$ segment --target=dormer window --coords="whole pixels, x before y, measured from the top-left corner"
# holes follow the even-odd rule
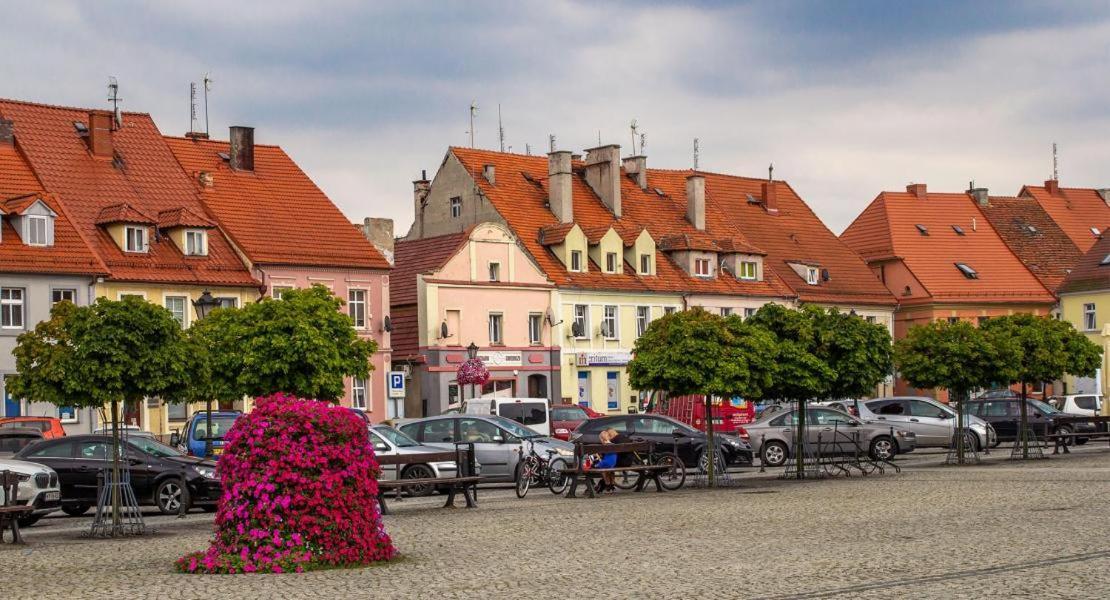
[[[617,273],[618,269],[618,254],[614,252],[606,253],[606,271],[609,273]]]
[[[582,265],[582,252],[579,250],[572,250],[570,253],[570,270],[576,272],[580,272],[583,270]]]
[[[738,278],[744,280],[756,280],[758,277],[758,263],[751,261],[741,261],[739,264],[739,269]]]
[[[651,263],[652,263],[650,254],[642,254],[640,257],[640,275],[652,275]]]
[[[186,230],[185,235],[186,247],[185,254],[191,256],[205,256],[208,254],[207,241],[207,233],[203,230]]]
[[[694,261],[694,275],[701,277],[711,277],[711,264],[709,258],[696,258]]]
[[[489,281],[493,282],[497,282],[501,281],[500,272],[500,262],[490,262],[488,267],[489,271]]]
[[[48,233],[50,218],[46,216],[34,215],[29,215],[25,217],[27,234],[26,243],[32,246],[46,246],[50,245]]]
[[[125,227],[125,252],[146,253],[149,249],[148,228],[140,226],[129,225]]]
[[[818,285],[819,281],[819,271],[817,267],[808,266],[810,267],[806,267],[806,283],[810,285]]]

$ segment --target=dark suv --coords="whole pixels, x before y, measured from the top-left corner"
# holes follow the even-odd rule
[[[977,399],[968,401],[968,412],[983,419],[992,425],[997,434],[998,443],[1002,441],[1012,441],[1017,439],[1020,421],[1020,398],[1005,397],[1002,398]],[[1041,438],[1050,433],[1075,433],[1079,434],[1096,431],[1095,425],[1088,422],[1058,424],[1059,417],[1079,417],[1083,416],[1063,412],[1048,404],[1039,400],[1027,399],[1027,420],[1035,435]],[[1078,437],[1074,439],[1077,444],[1086,443],[1086,438]]]
[[[633,438],[640,438],[657,444],[657,451],[670,452],[673,447],[684,464],[691,468],[696,464],[703,470],[706,465],[703,457],[707,434],[684,423],[662,415],[644,414],[642,415],[622,415],[608,416],[589,420],[582,423],[571,436],[572,441],[580,440],[590,442],[597,442],[597,436],[602,430],[612,428]],[[740,437],[717,433],[715,439],[720,448],[727,466],[738,465],[751,466],[753,458],[753,451],[749,443]]]

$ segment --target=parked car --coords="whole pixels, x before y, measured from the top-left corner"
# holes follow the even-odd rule
[[[222,490],[214,461],[188,456],[176,449],[149,438],[137,436],[127,438],[122,449],[124,465],[129,469],[132,486],[140,505],[155,505],[163,514],[177,514],[182,500],[182,482],[188,486],[191,506],[197,505],[212,512]],[[62,511],[72,516],[83,514],[97,503],[98,473],[111,467],[112,437],[103,435],[86,434],[39,442],[26,448],[15,456],[19,460],[27,460],[43,464],[57,472],[61,486]]]
[[[653,414],[636,415],[614,415],[586,421],[574,432],[572,439],[596,443],[599,432],[611,428],[635,438],[641,438],[655,443],[658,451],[674,451],[686,466],[704,469],[707,465],[705,458],[706,433],[670,417]],[[753,451],[749,443],[741,437],[722,433],[713,436],[727,465],[751,465],[753,461]]]
[[[1102,414],[1103,403],[1101,395],[1091,394],[1072,394],[1074,395],[1056,396],[1049,397],[1048,403],[1058,410],[1067,413],[1079,415],[1097,416]]]
[[[995,399],[969,401],[967,412],[975,415],[991,424],[997,433],[998,444],[1002,441],[1012,441],[1017,439],[1020,425],[1020,398],[1001,398]],[[1042,438],[1050,433],[1081,433],[1095,432],[1098,428],[1092,423],[1057,423],[1059,417],[1078,417],[1087,416],[1062,412],[1049,404],[1036,399],[1026,399],[1027,421],[1035,435]],[[1087,442],[1087,438],[1077,437],[1073,440],[1080,445]],[[1072,438],[1068,438],[1069,445]]]
[[[61,492],[58,474],[47,465],[17,459],[15,460],[0,460],[0,471],[6,470],[19,474],[19,480],[16,502],[20,505],[29,505],[35,508],[33,512],[20,518],[18,522],[20,526],[27,527],[31,526],[44,516],[58,510],[61,505]],[[0,489],[0,502],[3,492]]]
[[[533,440],[535,452],[543,457],[548,449],[554,449],[557,454],[570,462],[573,456],[573,444],[542,435],[510,419],[495,415],[455,414],[417,419],[401,424],[398,429],[419,443],[443,449],[454,449],[456,442],[474,442],[476,461],[482,465],[482,477],[495,481],[516,482],[522,439]]]
[[[1009,399],[1018,398],[1018,395],[1012,390],[1008,388],[1000,388],[996,389],[993,389],[983,392],[971,400],[1005,399]]]
[[[66,433],[59,419],[54,417],[23,416],[15,417],[0,418],[0,429],[13,428],[32,428],[40,431],[45,439],[52,439],[60,437],[64,437]]]
[[[39,429],[25,428],[5,428],[0,430],[0,458],[6,458],[14,455],[27,446],[44,439],[44,437]]]
[[[120,425],[119,428],[121,437],[138,436],[154,438],[155,434],[149,431],[146,431],[135,425]],[[112,436],[112,426],[110,425],[103,425],[92,431],[93,434]]]
[[[573,431],[582,423],[593,418],[584,408],[578,405],[568,404],[555,405],[551,409],[551,426],[554,437],[561,440],[568,441]]]
[[[442,448],[423,445],[395,428],[380,424],[369,428],[370,437],[376,455],[415,455],[442,452]],[[411,478],[416,479],[450,477],[454,477],[458,469],[454,461],[430,461],[425,463],[415,463],[407,465],[382,465],[382,479],[390,479]],[[433,486],[428,485],[408,489],[412,495],[422,496],[430,494],[433,490]]]
[[[533,430],[543,436],[550,436],[552,431],[549,412],[549,405],[547,400],[543,398],[488,397],[466,400],[464,414],[495,415],[511,419]]]
[[[819,447],[822,455],[848,454],[856,452],[852,434],[858,433],[858,447],[875,459],[888,460],[899,454],[911,452],[916,448],[916,435],[911,431],[902,429],[876,423],[866,423],[841,411],[823,407],[808,407],[806,414],[808,444],[815,450]],[[784,405],[783,409],[763,416],[753,424],[746,426],[755,451],[765,466],[776,467],[785,464],[794,452],[797,411],[795,407]]]
[[[650,404],[646,412],[652,414],[664,415],[687,424],[700,431],[704,431],[706,427],[706,413],[704,395],[687,395],[663,398]],[[754,403],[736,397],[728,400],[714,399],[712,407],[714,430],[721,433],[737,435],[744,425],[753,422],[756,416]]]
[[[200,411],[193,414],[186,423],[183,431],[175,431],[171,434],[170,445],[191,456],[203,457],[205,453],[206,434],[208,425],[207,411]],[[212,456],[221,456],[225,444],[224,437],[234,423],[243,414],[238,411],[211,411],[212,443]]]
[[[926,397],[890,397],[858,402],[859,418],[868,422],[885,422],[894,424],[897,428],[914,431],[918,448],[929,447],[948,448],[957,428],[958,417],[955,410],[934,399]],[[974,435],[970,441],[976,451],[997,445],[997,435],[992,426],[981,418],[965,412],[966,425]]]
[[[810,403],[811,406],[821,406],[844,412],[852,416],[861,417],[860,413],[859,404],[863,401],[855,399],[841,399],[843,400],[822,401]]]

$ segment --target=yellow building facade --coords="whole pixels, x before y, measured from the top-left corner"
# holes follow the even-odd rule
[[[1090,392],[1105,395],[1110,383],[1110,330],[1110,289],[1098,291],[1066,293],[1060,294],[1060,317],[1070,323],[1103,350],[1102,365],[1094,378],[1085,380],[1069,375],[1066,380],[1068,393]],[[1104,400],[1102,413],[1110,415],[1110,408]]]

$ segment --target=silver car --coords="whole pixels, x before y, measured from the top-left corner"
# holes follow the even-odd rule
[[[379,424],[369,427],[370,436],[376,455],[417,455],[443,452],[443,449],[420,444],[400,431],[385,425]],[[431,461],[424,463],[416,463],[404,465],[381,465],[382,473],[381,479],[386,480],[405,478],[425,479],[430,478],[448,478],[456,476],[457,466],[453,461]],[[415,495],[426,495],[432,491],[431,485],[410,491]],[[476,469],[480,470],[480,465],[476,465]]]
[[[954,409],[928,397],[907,397],[881,398],[858,402],[859,417],[865,421],[879,423],[889,423],[896,427],[912,431],[916,434],[918,447],[930,447],[949,448],[957,427],[957,415]],[[978,416],[965,415],[969,429],[975,434],[971,440],[977,452],[988,446],[993,447],[998,437],[992,426]]]
[[[571,463],[574,446],[566,442],[542,435],[510,419],[494,415],[476,415],[454,414],[418,419],[401,424],[398,429],[420,443],[442,449],[453,449],[456,442],[474,442],[476,459],[482,466],[482,477],[491,481],[504,481],[515,482],[523,439],[528,439],[534,442],[534,451],[542,457],[550,449]]]
[[[808,446],[826,456],[856,453],[857,442],[859,449],[876,459],[891,460],[895,455],[913,451],[916,446],[916,437],[913,432],[888,426],[864,422],[839,410],[818,406],[806,408]],[[765,415],[745,427],[749,434],[752,447],[765,466],[774,467],[784,465],[794,452],[797,421],[796,408],[784,404],[781,409]]]

